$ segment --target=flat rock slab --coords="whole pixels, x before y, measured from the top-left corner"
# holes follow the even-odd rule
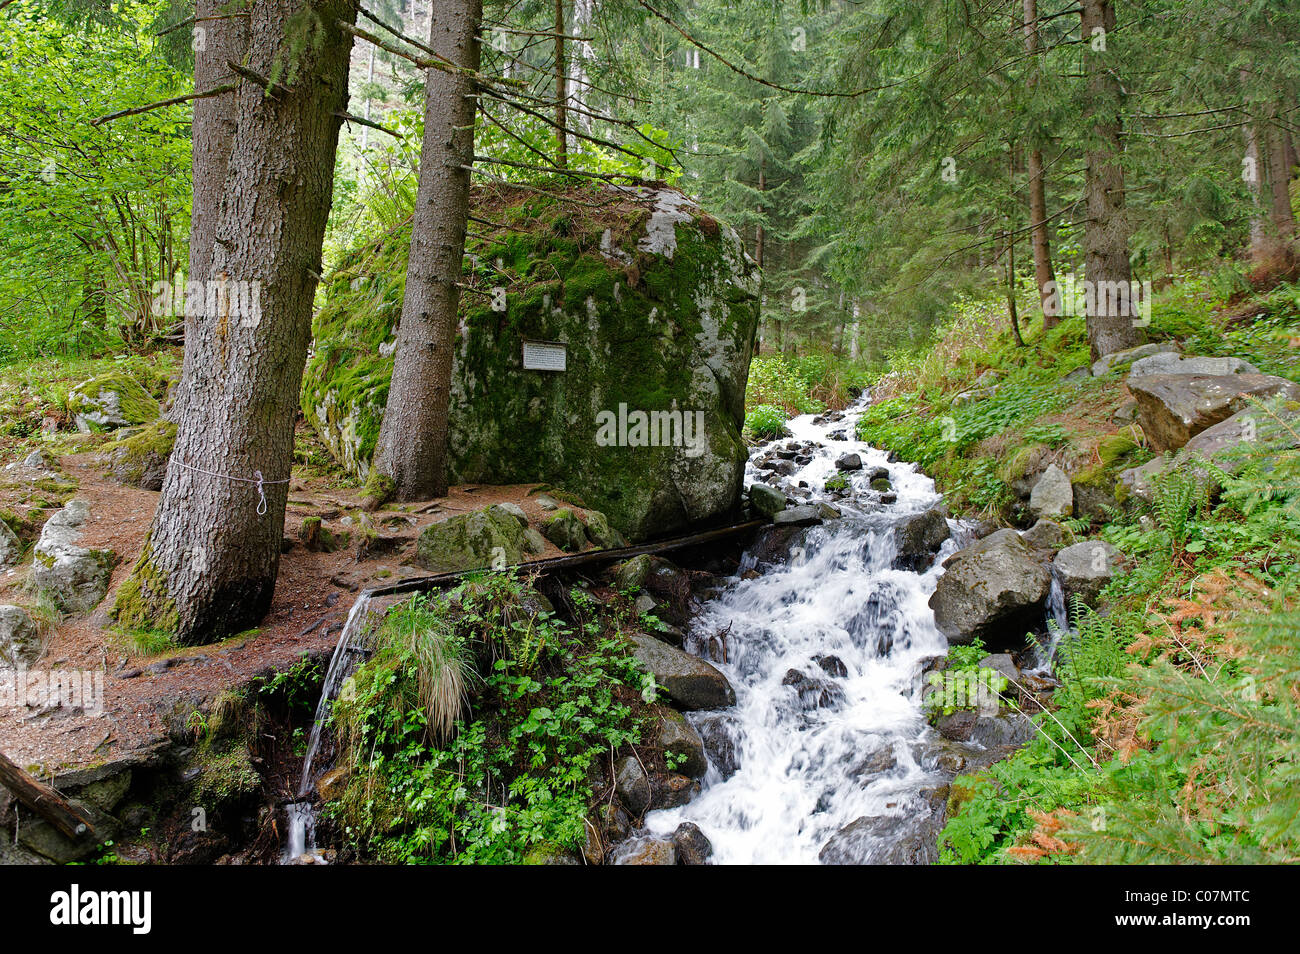
[[[1242,373],[1219,375],[1197,374],[1154,374],[1129,377],[1128,388],[1138,403],[1140,424],[1154,448],[1161,450],[1177,450],[1193,437],[1251,405],[1248,398],[1266,399],[1281,396],[1289,400],[1300,400],[1300,385],[1278,376]]]

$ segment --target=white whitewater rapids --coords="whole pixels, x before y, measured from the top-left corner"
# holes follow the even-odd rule
[[[728,778],[711,762],[701,793],[682,808],[650,812],[645,823],[651,834],[668,835],[682,822],[694,822],[712,843],[714,864],[818,863],[820,850],[843,828],[864,817],[852,840],[851,861],[870,862],[887,858],[890,847],[929,813],[923,793],[944,781],[927,757],[937,735],[927,726],[921,703],[923,660],[948,652],[927,602],[942,571],[938,565],[957,545],[949,539],[930,570],[921,574],[894,568],[893,529],[900,520],[931,508],[941,500],[931,480],[910,464],[888,461],[885,453],[853,439],[860,407],[832,423],[816,424],[810,414],[789,422],[794,444],[813,443],[812,460],[787,477],[747,467],[747,482],[762,480],[789,492],[805,481],[813,503],[822,498],[824,482],[836,473],[835,460],[846,452],[860,455],[864,469],[846,473],[854,496],[830,502],[844,517],[807,530],[786,564],[764,569],[761,577],[733,579],[693,622],[686,647],[711,660],[730,680],[738,697],[734,709],[687,715],[697,727],[717,719],[735,747],[737,769]],[[816,705],[801,704],[797,686],[786,684],[791,669],[835,688]],[[867,486],[872,467],[887,467],[897,500],[887,504]],[[709,637],[729,627],[725,661],[708,653]],[[828,676],[827,656],[842,661],[846,675]],[[755,565],[747,553],[741,571]]]

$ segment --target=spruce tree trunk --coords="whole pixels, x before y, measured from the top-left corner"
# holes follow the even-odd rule
[[[1266,127],[1264,141],[1266,150],[1269,208],[1269,216],[1273,241],[1285,260],[1291,256],[1291,244],[1296,232],[1296,222],[1291,203],[1289,188],[1291,167],[1288,154],[1289,134],[1274,120]]]
[[[304,0],[260,0],[249,7],[247,68],[280,83],[269,96],[260,83],[244,79],[236,95],[235,126],[213,246],[211,274],[260,289],[260,309],[241,314],[229,301],[214,314],[199,314],[188,320],[176,440],[156,514],[137,564],[118,592],[114,612],[122,625],[172,630],[183,643],[207,642],[247,628],[262,619],[271,602],[279,563],[300,383],[309,341],[312,304],[318,279],[323,235],[331,202],[340,112],[345,111],[351,36],[336,25],[356,19],[356,0],[316,0],[303,18]],[[265,513],[259,514],[258,471],[265,481]]]
[[[236,93],[194,100],[191,134],[192,147],[193,197],[189,257],[189,278],[199,281],[209,280],[214,240],[227,167],[235,135]],[[229,60],[240,64],[247,46],[249,17],[239,15],[221,16],[228,0],[197,0],[195,30],[204,32],[196,35],[194,82],[195,92],[212,89],[237,79],[228,66]]]
[[[1040,305],[1049,298],[1049,283],[1056,281],[1051,261],[1045,193],[1045,173],[1043,155],[1036,142],[1030,148],[1028,158],[1028,190],[1031,242]],[[1039,53],[1041,46],[1038,24],[1037,0],[1023,0],[1025,47],[1031,58]],[[1047,309],[1042,310],[1045,331],[1059,324],[1059,315],[1048,314]],[[1031,77],[1031,88],[1037,83]]]
[[[1085,152],[1085,196],[1088,215],[1085,230],[1085,277],[1096,291],[1103,283],[1130,283],[1132,278],[1128,248],[1131,229],[1126,218],[1120,111],[1123,92],[1115,71],[1120,63],[1114,36],[1116,17],[1111,0],[1081,0],[1081,17],[1087,92],[1088,146]],[[1093,359],[1143,343],[1145,335],[1131,314],[1116,314],[1117,309],[1100,307],[1106,296],[1097,293],[1087,315],[1087,333]],[[1094,30],[1104,30],[1106,51],[1093,50]]]
[[[567,154],[568,150],[567,131],[567,81],[568,65],[565,50],[565,35],[566,29],[563,0],[554,0],[555,35],[554,39],[556,103],[555,108],[557,151],[556,164],[558,169],[567,169]]]
[[[394,370],[375,456],[378,473],[392,481],[391,492],[406,501],[447,495],[448,422],[451,372],[470,191],[470,172],[474,149],[475,100],[468,98],[474,83],[467,75],[431,69],[426,80],[425,128],[402,314],[398,334]],[[481,0],[454,0],[435,8],[429,46],[461,67],[477,72],[480,52],[478,35],[482,10]]]

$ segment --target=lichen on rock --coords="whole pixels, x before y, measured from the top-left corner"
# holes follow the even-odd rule
[[[483,293],[463,293],[451,393],[449,476],[453,482],[502,484],[547,483],[572,493],[607,516],[611,525],[635,541],[717,516],[738,505],[747,449],[741,434],[745,386],[758,318],[756,271],[734,230],[721,226],[676,192],[591,186],[569,201],[508,188],[479,191],[474,200],[486,217],[513,227],[470,242],[468,282]],[[349,255],[325,284],[302,394],[304,413],[336,459],[360,478],[368,476],[394,362],[389,348],[400,314],[409,231],[400,230]],[[521,364],[524,339],[565,343],[565,372],[525,370]],[[494,288],[505,288],[505,310],[496,310]]]
[[[77,427],[83,433],[102,432],[118,428],[145,424],[155,420],[162,414],[159,404],[137,380],[125,371],[115,370],[97,376],[77,385],[68,392],[67,407]]]

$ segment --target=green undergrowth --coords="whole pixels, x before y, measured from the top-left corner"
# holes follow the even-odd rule
[[[1024,704],[1038,731],[1029,744],[980,773],[955,779],[939,850],[944,863],[1285,863],[1300,860],[1300,737],[1295,686],[1300,663],[1300,568],[1300,437],[1292,421],[1250,446],[1249,457],[1236,475],[1206,467],[1207,480],[1183,469],[1157,481],[1153,504],[1115,509],[1100,523],[1072,522],[1076,533],[1094,532],[1126,553],[1123,568],[1101,595],[1098,611],[1073,606],[1077,631],[1059,645],[1055,670],[1063,685],[1050,696],[1048,711]],[[948,356],[948,371],[925,367],[922,357],[863,422],[862,435],[926,466],[957,501],[957,513],[981,508],[1005,514],[1005,489],[979,487],[1006,474],[1006,459],[1040,446],[1065,456],[1084,444],[1083,467],[1129,466],[1148,455],[1104,416],[1124,372],[1066,382],[1063,375],[1087,362],[1079,322],[1068,320],[1053,332],[1030,331],[1027,349],[1016,348],[1003,333],[980,339],[982,352]],[[1192,280],[1157,298],[1150,336],[1184,339],[1188,353],[1236,354],[1270,372],[1296,377],[1295,362],[1277,347],[1277,328],[1294,335],[1297,317],[1293,286],[1232,304],[1215,297],[1214,282]],[[987,385],[995,377],[999,387],[953,405],[953,395]],[[957,439],[944,441],[937,419],[946,416]]]
[[[882,397],[860,419],[858,432],[861,439],[922,465],[956,509],[1009,520],[1015,500],[1012,483],[1036,459],[1059,459],[1077,483],[1094,481],[1112,490],[1117,471],[1143,463],[1152,456],[1139,430],[1121,454],[1113,444],[1106,462],[1102,442],[1123,430],[1111,417],[1127,399],[1121,387],[1127,365],[1098,378],[1086,374],[1090,361],[1082,317],[1067,317],[1054,329],[1044,331],[1039,321],[1024,329],[1025,347],[1020,347],[1006,329],[1004,305],[990,300],[959,302],[950,321],[919,351],[891,356],[889,374],[876,383]],[[1215,281],[1187,275],[1179,284],[1155,296],[1148,339],[1183,341],[1186,353],[1239,356],[1266,371],[1300,380],[1300,363],[1291,342],[1300,331],[1297,286],[1283,285],[1269,294],[1230,304]],[[1258,316],[1244,320],[1235,316],[1256,311]]]
[[[345,789],[326,809],[342,843],[360,857],[400,863],[521,863],[579,848],[597,794],[594,786],[614,754],[638,741],[642,694],[656,691],[629,655],[620,631],[635,618],[632,611],[603,608],[579,588],[567,595],[573,619],[563,620],[524,578],[496,574],[471,580],[446,594],[418,595],[390,610],[376,634],[376,652],[346,685],[333,715],[349,777]]]
[[[870,381],[872,370],[864,363],[830,353],[814,353],[796,355],[779,354],[756,355],[751,362],[745,397],[747,437],[766,439],[780,436],[787,420],[793,416],[845,408]]]

